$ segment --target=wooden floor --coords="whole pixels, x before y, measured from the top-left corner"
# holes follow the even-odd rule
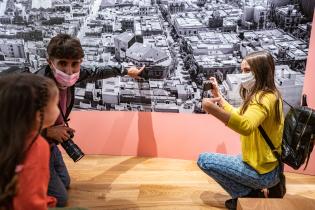
[[[90,155],[85,157],[77,163],[73,163],[67,156],[64,156],[72,181],[69,192],[69,206],[73,207],[76,206],[85,207],[89,209],[153,209],[166,210],[173,209],[179,210],[210,209],[224,209],[224,201],[229,198],[228,194],[213,180],[203,173],[196,165],[194,161],[172,159],[111,156]],[[310,176],[286,173],[287,181],[287,196],[292,196],[305,197],[305,199],[315,199],[315,176]]]

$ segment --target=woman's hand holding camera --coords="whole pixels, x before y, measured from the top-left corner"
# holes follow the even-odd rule
[[[47,129],[47,137],[55,140],[61,143],[67,140],[71,137],[70,135],[71,131],[73,134],[75,131],[75,130],[69,127],[62,125],[57,125],[59,126],[55,126],[48,128]]]
[[[207,100],[207,97],[206,100],[203,100],[202,105],[202,107],[206,107],[210,108],[212,106],[208,103],[211,103],[220,107],[222,107],[225,101],[225,100],[222,95],[220,91],[218,83],[215,77],[210,77],[209,80],[212,85],[212,88],[210,90],[213,97],[211,100]],[[205,108],[204,110],[206,111]]]
[[[220,120],[225,124],[227,125],[229,121],[230,117],[230,113],[227,112],[221,107],[218,106],[222,106],[224,99],[221,97],[217,97],[215,98],[204,98],[202,102],[202,107],[205,112],[212,115]]]
[[[202,101],[202,106],[203,110],[207,112],[207,113],[211,113],[211,109],[212,111],[213,109],[218,107],[219,104],[219,106],[223,103],[221,102],[222,98],[221,97],[218,97],[214,98],[204,98]]]
[[[228,124],[228,122],[230,118],[230,113],[227,112],[222,108],[225,101],[220,92],[218,84],[215,78],[214,77],[210,77],[210,79],[209,79],[212,85],[212,87],[210,90],[211,92],[214,97],[212,98],[204,98],[202,101],[202,109],[207,113],[212,115],[220,120],[225,124]]]

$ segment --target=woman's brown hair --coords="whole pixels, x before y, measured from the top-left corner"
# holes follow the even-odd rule
[[[247,55],[244,59],[249,65],[251,70],[254,75],[256,82],[251,90],[247,90],[241,86],[240,91],[241,96],[244,101],[240,111],[241,115],[245,112],[252,100],[258,100],[255,96],[259,93],[258,103],[260,104],[263,97],[268,93],[275,94],[276,98],[276,104],[275,104],[277,108],[275,109],[276,115],[276,119],[279,123],[281,120],[280,103],[281,99],[281,95],[275,84],[275,65],[274,60],[272,56],[269,52],[265,51],[257,51],[259,52],[254,52]]]

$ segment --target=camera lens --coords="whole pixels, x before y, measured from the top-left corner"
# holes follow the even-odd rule
[[[61,144],[64,149],[69,156],[74,162],[76,162],[80,160],[85,155],[79,147],[75,144],[71,138],[66,141],[65,141],[62,143]]]

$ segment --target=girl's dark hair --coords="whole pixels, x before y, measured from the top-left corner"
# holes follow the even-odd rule
[[[47,52],[49,60],[50,59],[55,59],[53,58],[60,59],[80,59],[84,57],[84,53],[80,42],[79,39],[78,39],[67,34],[59,34],[57,35],[51,39],[47,47]]]
[[[43,125],[44,115],[44,109],[55,92],[57,88],[55,84],[51,79],[32,74],[21,74],[1,75],[0,80],[0,150],[0,209],[12,209],[13,198],[16,193],[17,175],[15,171],[17,165],[22,163],[30,146],[37,137]],[[27,139],[32,132],[36,127],[36,115],[39,111],[40,115],[40,125],[36,135],[31,142],[26,142]]]
[[[250,70],[253,72],[256,81],[254,87],[249,91],[242,87],[240,89],[240,95],[244,101],[240,111],[241,115],[245,112],[252,100],[256,100],[255,96],[260,93],[258,100],[257,98],[259,104],[261,104],[261,101],[264,95],[268,93],[272,93],[276,95],[276,102],[275,106],[278,107],[275,109],[276,115],[276,121],[279,122],[281,121],[281,111],[280,113],[281,107],[280,102],[282,98],[280,93],[275,84],[275,64],[272,56],[269,52],[265,51],[254,52],[249,54],[244,58],[250,66]]]

